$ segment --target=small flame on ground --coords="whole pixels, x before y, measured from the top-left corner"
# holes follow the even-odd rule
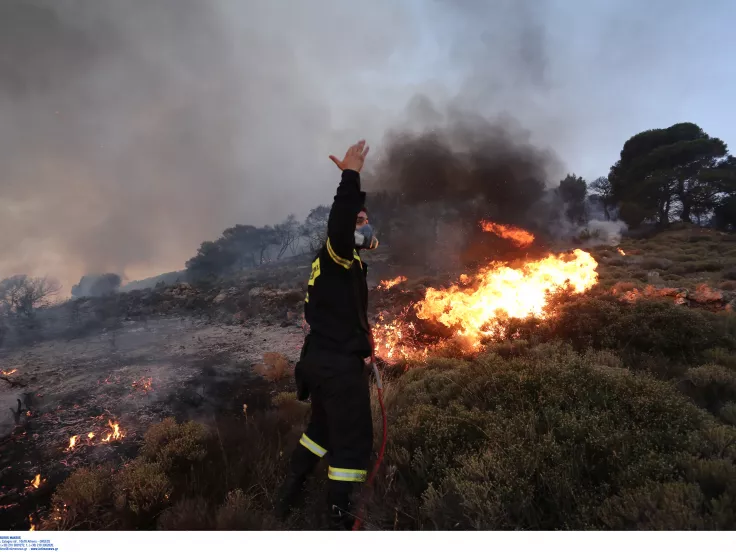
[[[0,372],[2,375],[3,376],[9,376],[15,374],[18,370],[16,369],[12,369],[14,370],[4,371],[0,371]]]
[[[31,483],[33,487],[37,489],[40,487],[41,483],[41,475],[39,474],[37,474]]]
[[[94,438],[95,434],[93,432],[89,432],[87,436],[90,440]]]
[[[399,276],[395,278],[390,280],[384,280],[379,283],[378,289],[388,290],[395,286],[408,280],[405,276]]]
[[[124,437],[124,433],[120,431],[119,423],[108,420],[108,424],[113,431],[106,436],[103,440],[103,442],[109,442],[112,440],[119,440]]]
[[[67,450],[71,450],[75,447],[77,438],[76,434],[75,436],[72,436],[69,440],[69,445]]]
[[[534,235],[520,228],[508,225],[499,224],[489,221],[482,220],[480,224],[483,231],[493,233],[505,239],[508,239],[512,241],[519,247],[523,248],[532,244],[535,239]]]
[[[34,523],[33,522],[32,518],[29,515],[29,520],[30,526],[29,531],[35,531],[36,529],[36,527]]]
[[[620,248],[617,249],[617,250],[620,255],[625,256],[626,256],[626,254],[624,250]]]
[[[145,378],[147,377],[141,377],[141,378],[133,382],[132,387],[147,393],[152,390],[152,377]]]

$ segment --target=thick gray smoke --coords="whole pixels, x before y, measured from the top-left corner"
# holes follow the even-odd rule
[[[276,222],[293,211],[303,212],[334,194],[336,178],[326,156],[344,144],[339,122],[332,121],[324,85],[340,89],[339,67],[358,57],[365,69],[383,61],[396,44],[389,38],[404,18],[385,3],[366,17],[374,41],[366,41],[353,29],[351,11],[334,2],[303,3],[231,2],[224,0],[4,0],[0,4],[0,246],[0,275],[24,272],[56,275],[64,282],[67,293],[82,274],[114,272],[133,279],[181,268],[203,240],[216,238],[224,228],[238,223],[263,224]],[[353,122],[349,139],[356,138]],[[344,76],[355,74],[347,67]]]
[[[388,128],[413,136],[454,113],[471,114],[471,129],[484,119],[508,136],[534,159],[528,175],[557,182],[570,169],[590,179],[606,173],[626,138],[645,128],[672,124],[693,90],[679,86],[690,71],[702,70],[703,59],[686,58],[696,48],[699,29],[707,28],[709,38],[721,33],[728,3],[710,5],[707,18],[692,17],[700,8],[659,2],[643,3],[632,0],[585,8],[564,1],[380,0],[369,4],[334,0],[249,0],[1,0],[0,5],[0,277],[16,273],[57,276],[68,290],[85,274],[117,273],[132,280],[180,269],[202,241],[215,238],[229,225],[273,223],[295,211],[302,218],[313,205],[330,202],[338,177],[326,157],[361,137],[374,146],[370,161],[374,169],[396,161],[396,140],[382,138]],[[700,117],[692,116],[714,135],[729,138]],[[717,63],[720,50],[709,49],[707,60]],[[684,21],[692,33],[677,33]]]

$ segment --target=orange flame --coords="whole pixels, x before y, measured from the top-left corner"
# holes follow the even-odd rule
[[[41,483],[41,475],[39,474],[37,474],[31,483],[33,487],[37,489],[40,487]]]
[[[624,250],[620,248],[618,248],[617,251],[618,251],[620,255],[625,256],[626,256],[626,254]]]
[[[391,322],[384,322],[384,315],[379,315],[379,322],[373,326],[373,335],[375,347],[375,354],[379,357],[389,362],[395,361],[400,359],[417,358],[426,358],[428,351],[426,347],[423,349],[414,346],[415,337],[418,332],[412,322],[407,323],[400,319],[406,315],[406,310],[401,317]]]
[[[124,433],[120,431],[119,423],[110,421],[109,419],[108,424],[112,429],[113,431],[106,436],[103,440],[103,442],[109,442],[112,440],[119,440],[124,437]]]
[[[0,372],[2,375],[3,376],[9,376],[16,373],[18,370],[16,369],[12,369],[14,370],[4,371],[0,371]]]
[[[568,287],[575,293],[583,293],[598,282],[597,263],[589,253],[576,249],[571,254],[549,255],[544,259],[524,263],[520,268],[513,268],[504,263],[492,263],[473,276],[464,275],[460,277],[460,284],[456,284],[447,289],[427,289],[424,299],[414,306],[416,317],[442,324],[452,331],[459,345],[470,352],[478,349],[484,337],[501,336],[503,318],[526,318],[532,316],[543,318],[550,294]],[[421,358],[427,356],[427,348],[415,347],[417,330],[412,323],[405,321],[407,311],[389,323],[380,319],[373,329],[377,355],[390,362],[402,358]]]
[[[133,388],[138,389],[146,393],[152,390],[152,378],[150,377],[148,378],[142,377],[138,380],[132,383]]]
[[[451,328],[456,328],[456,335],[468,339],[472,348],[476,348],[480,343],[480,339],[499,330],[499,317],[525,318],[531,316],[543,317],[549,294],[570,285],[575,293],[582,293],[597,283],[597,263],[589,253],[576,249],[572,254],[573,258],[569,259],[564,255],[550,255],[544,259],[526,263],[517,270],[500,263],[493,263],[474,277],[474,286],[469,289],[462,289],[455,285],[446,290],[428,289],[424,300],[417,305],[417,316],[421,319],[433,320]]]
[[[388,290],[395,286],[408,280],[405,276],[399,276],[395,278],[390,280],[384,280],[379,283],[378,289]]]
[[[69,440],[69,445],[67,450],[73,450],[76,444],[77,436],[72,436]]]
[[[93,432],[89,432],[87,436],[90,440],[94,438],[95,434]]]
[[[533,243],[535,238],[534,235],[522,229],[512,226],[499,224],[488,221],[481,221],[480,224],[483,231],[493,233],[505,239],[508,239],[514,242],[517,246],[522,248],[527,247]]]
[[[31,531],[35,531],[36,529],[36,527],[34,523],[33,522],[32,518],[29,515],[29,521],[30,525],[29,532]]]

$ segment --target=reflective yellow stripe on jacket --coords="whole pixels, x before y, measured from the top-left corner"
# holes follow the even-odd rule
[[[346,269],[350,269],[352,265],[352,259],[345,259],[337,255],[334,250],[331,243],[330,239],[328,237],[327,242],[327,249],[328,253],[333,261],[339,265]]]
[[[337,468],[330,466],[328,472],[329,479],[340,481],[353,482],[364,482],[367,477],[367,470],[357,470],[353,469]]]

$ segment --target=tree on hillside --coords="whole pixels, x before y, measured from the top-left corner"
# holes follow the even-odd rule
[[[718,199],[718,203],[714,209],[713,218],[712,222],[715,227],[722,230],[736,230],[736,157],[730,156],[713,169],[708,172],[708,176],[715,185],[722,191]]]
[[[585,201],[587,193],[587,186],[584,179],[573,174],[568,174],[560,183],[558,190],[559,197],[564,202],[567,218],[572,222],[580,224],[584,222],[585,216]]]
[[[196,280],[215,278],[232,267],[238,258],[235,251],[225,246],[218,239],[218,242],[209,241],[203,242],[200,246],[196,255],[186,262],[186,268],[189,279]]]
[[[724,142],[717,138],[712,138],[696,125],[691,123],[680,123],[665,129],[648,130],[632,137],[625,143],[619,160],[612,166],[609,176],[612,198],[621,205],[620,216],[633,227],[649,219],[663,225],[668,223],[672,215],[678,215],[682,221],[692,221],[693,216],[701,215],[715,208],[723,191],[711,172],[721,165],[728,151]]]
[[[79,283],[73,286],[71,291],[72,297],[76,298],[85,297],[97,297],[116,293],[119,289],[122,281],[119,275],[112,273],[98,275],[86,275],[81,278]]]
[[[607,177],[603,176],[595,179],[588,186],[592,193],[589,197],[592,201],[599,202],[604,212],[606,219],[610,221],[612,214],[612,210],[616,204],[612,194],[611,185]]]
[[[330,210],[330,206],[321,205],[312,209],[306,218],[301,230],[301,234],[307,239],[308,246],[311,252],[315,252],[319,249],[326,238],[327,224]]]
[[[259,263],[259,239],[260,229],[251,225],[242,225],[238,224],[223,231],[223,235],[218,241],[222,247],[228,251],[228,255],[232,258],[233,268],[240,270],[258,265]]]
[[[272,247],[276,247],[280,245],[280,239],[275,229],[270,226],[264,226],[266,227],[258,228],[255,234],[255,243],[258,254],[258,264],[260,265],[271,260],[270,251]]]
[[[299,240],[299,224],[296,219],[295,215],[291,214],[281,223],[274,226],[275,239],[278,243],[279,249],[277,255],[277,259],[281,259],[290,247],[294,254],[294,244]]]
[[[60,291],[61,287],[58,282],[45,278],[34,278],[23,274],[10,277],[0,281],[0,314],[31,317],[35,309],[47,305],[50,299]]]

